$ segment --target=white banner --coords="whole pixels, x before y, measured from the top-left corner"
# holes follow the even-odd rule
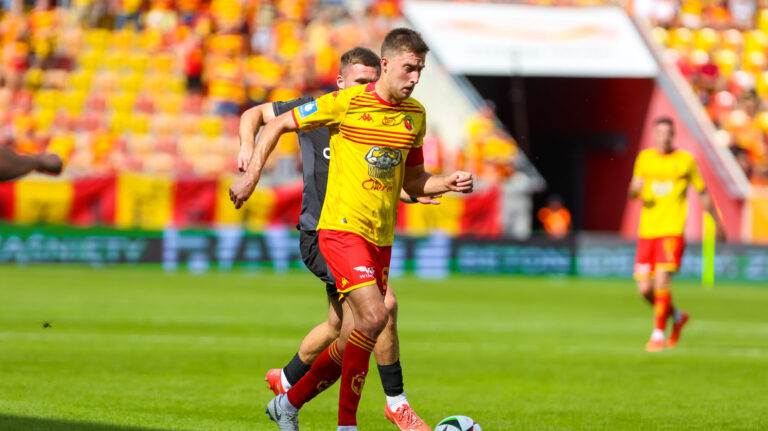
[[[594,77],[655,77],[658,73],[657,65],[626,13],[618,7],[596,7],[574,8],[496,4],[410,1],[405,3],[405,15],[416,30],[421,32],[433,51],[451,73],[464,75]]]

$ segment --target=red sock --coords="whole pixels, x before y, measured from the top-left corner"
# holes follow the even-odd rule
[[[322,352],[319,357],[315,360],[307,374],[298,381],[295,385],[291,387],[287,393],[288,400],[295,408],[301,408],[304,404],[335,383],[341,374],[342,357],[337,348],[337,339],[331,345]]]
[[[668,290],[658,290],[654,292],[655,329],[664,331],[666,326],[666,322],[671,310],[671,292]]]
[[[350,334],[343,356],[343,361],[339,403],[338,426],[350,426],[357,425],[356,420],[356,415],[362,391],[368,371],[369,367],[370,356],[375,344],[375,340],[368,337],[356,329]]]

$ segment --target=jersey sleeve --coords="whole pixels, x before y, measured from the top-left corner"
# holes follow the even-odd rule
[[[322,96],[313,101],[297,107],[291,111],[296,125],[301,131],[306,131],[322,127],[334,126],[339,124],[343,118],[349,106],[349,96],[347,91],[337,91]]]
[[[310,97],[303,97],[286,102],[276,102],[272,103],[272,107],[274,112],[275,117],[292,110],[297,107],[305,104],[310,102],[314,99]]]
[[[690,162],[689,175],[689,179],[690,183],[697,192],[701,193],[705,188],[705,184],[701,175],[697,164],[694,158],[691,155]]]

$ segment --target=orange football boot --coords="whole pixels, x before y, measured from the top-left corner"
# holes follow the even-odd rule
[[[267,373],[264,380],[268,383],[269,389],[273,391],[276,395],[280,395],[288,392],[283,388],[281,376],[282,372],[282,369],[270,369]]]
[[[663,339],[659,340],[651,338],[648,342],[645,347],[646,351],[649,352],[659,352],[663,350],[665,346],[664,340]]]
[[[402,431],[431,431],[431,428],[424,423],[411,407],[410,405],[404,404],[401,406],[394,412],[385,403],[385,416]]]
[[[679,322],[675,322],[672,329],[667,345],[668,348],[674,348],[678,341],[683,327],[685,326],[689,319],[689,314],[683,311]]]

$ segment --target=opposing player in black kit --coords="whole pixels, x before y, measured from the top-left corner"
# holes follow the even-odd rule
[[[329,307],[327,320],[314,327],[304,338],[297,353],[284,368],[268,370],[265,380],[276,395],[285,392],[306,374],[313,362],[340,334],[342,310],[334,280],[319,249],[316,229],[325,196],[330,156],[329,133],[327,127],[305,132],[298,131],[303,168],[303,185],[302,206],[298,228],[300,232],[300,251],[305,264],[326,286]],[[399,342],[396,325],[397,303],[391,285],[387,290],[385,301],[389,314],[388,324],[377,340],[374,350],[379,372],[386,397],[385,414],[401,431],[422,431],[431,429],[418,417],[409,404],[403,388],[402,370],[399,359]],[[241,117],[239,133],[241,148],[238,158],[238,167],[244,173],[253,154],[257,132],[267,122],[284,113],[313,100],[311,97],[303,97],[292,101],[262,104],[246,111]],[[374,52],[365,48],[358,47],[342,54],[337,82],[339,89],[371,83],[378,80],[380,72],[380,59]],[[401,190],[401,200],[411,203],[439,204],[430,198],[413,199]]]

